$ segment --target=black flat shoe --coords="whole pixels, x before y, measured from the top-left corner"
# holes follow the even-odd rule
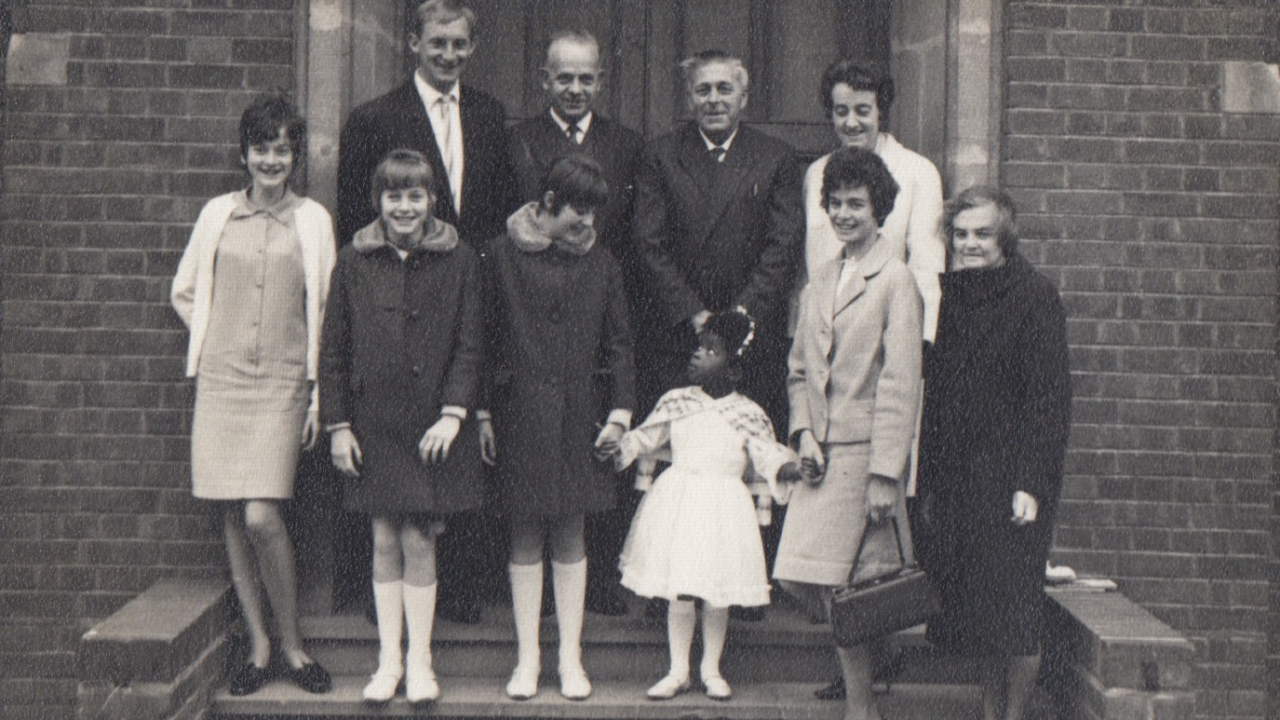
[[[331,677],[327,670],[314,661],[307,663],[296,669],[287,666],[284,672],[285,677],[305,691],[314,694],[320,694],[327,693],[332,687]]]
[[[814,691],[814,696],[820,700],[844,700],[846,697],[846,691],[843,678],[838,678],[827,686]]]
[[[229,693],[234,696],[246,696],[256,692],[271,679],[271,671],[267,668],[260,668],[251,663],[246,663],[232,678],[229,685]]]

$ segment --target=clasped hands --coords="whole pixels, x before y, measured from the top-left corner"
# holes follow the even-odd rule
[[[606,461],[616,456],[619,452],[619,441],[627,429],[617,422],[609,422],[601,429],[593,445],[593,456],[600,461]],[[483,461],[489,465],[495,465],[497,458],[497,443],[491,420],[487,419],[482,419],[479,424],[481,455]]]

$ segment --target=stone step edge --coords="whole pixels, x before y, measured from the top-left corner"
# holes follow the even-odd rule
[[[831,646],[830,625],[812,624],[796,615],[771,617],[761,622],[731,621],[729,631],[735,643],[744,645]],[[590,645],[667,645],[665,619],[652,619],[641,616],[606,617],[587,615],[582,632],[583,643]],[[376,626],[361,615],[344,614],[329,616],[310,616],[300,619],[303,638],[310,642],[377,642]],[[514,627],[507,613],[495,621],[492,614],[505,608],[489,608],[484,622],[474,625],[458,624],[437,617],[433,632],[433,642],[488,644],[493,643],[514,643]],[[892,647],[928,647],[924,625],[919,625],[887,637]],[[555,617],[542,619],[540,638],[545,642],[557,638]]]
[[[823,683],[746,683],[734,688],[734,698],[726,703],[705,698],[695,680],[692,691],[668,701],[650,701],[644,695],[649,682],[603,681],[595,683],[592,697],[585,701],[570,701],[561,697],[555,684],[543,684],[538,695],[528,701],[515,701],[505,697],[504,682],[488,678],[441,677],[442,698],[424,707],[411,706],[401,696],[384,706],[364,703],[359,695],[367,678],[351,676],[335,676],[333,691],[315,696],[282,681],[274,681],[252,696],[233,697],[223,688],[214,694],[210,716],[216,718],[255,717],[290,717],[431,716],[454,717],[624,718],[637,720],[667,718],[727,718],[737,720],[818,720],[840,718],[844,703],[818,700],[812,695]],[[894,684],[891,693],[880,695],[882,704],[908,705],[921,702],[971,706],[977,701],[977,689],[971,686]]]

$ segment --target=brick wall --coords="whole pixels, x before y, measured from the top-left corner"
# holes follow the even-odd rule
[[[1216,718],[1259,718],[1267,714],[1267,644],[1276,414],[1277,167],[1280,162],[1280,115],[1224,110],[1224,82],[1232,61],[1276,61],[1280,10],[1271,2],[1196,2],[1188,0],[1041,3],[1012,0],[1008,3],[1006,126],[1003,175],[1023,214],[1027,254],[1059,284],[1068,309],[1076,399],[1068,478],[1058,536],[1059,560],[1078,569],[1116,577],[1123,592],[1193,639],[1198,648],[1197,716]]]
[[[186,467],[191,386],[182,380],[186,332],[168,306],[168,286],[193,221],[203,201],[244,181],[236,163],[238,115],[255,91],[293,87],[293,3],[288,0],[195,0],[172,2],[41,2],[13,2],[15,40],[69,33],[68,55],[38,58],[65,70],[65,83],[54,73],[30,85],[9,77],[7,128],[3,142],[3,234],[0,246],[3,306],[0,475],[0,696],[7,719],[74,717],[74,642],[91,621],[111,613],[158,577],[223,567],[221,544],[209,511],[191,500]]]

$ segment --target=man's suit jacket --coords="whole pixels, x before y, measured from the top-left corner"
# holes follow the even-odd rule
[[[505,220],[517,205],[507,150],[508,140],[503,105],[491,96],[464,84],[459,89],[459,110],[463,135],[464,163],[461,216],[455,211],[446,170],[420,95],[412,79],[397,88],[354,109],[349,117],[340,137],[338,183],[338,208],[339,244],[349,243],[355,232],[379,216],[370,199],[371,177],[379,161],[392,149],[407,148],[422,152],[431,163],[435,177],[436,217],[455,226],[461,238],[478,248],[494,236],[505,232]]]
[[[526,202],[537,199],[540,180],[559,158],[576,153],[588,156],[600,164],[609,187],[609,197],[606,205],[596,211],[594,226],[599,241],[625,265],[630,255],[630,241],[634,204],[636,175],[639,169],[644,146],[642,137],[635,132],[594,112],[589,128],[580,145],[572,143],[550,116],[549,110],[521,123],[512,129],[511,162],[516,174],[520,200]]]
[[[708,151],[695,122],[650,144],[637,183],[635,238],[648,269],[663,321],[672,328],[705,309],[718,312],[740,305],[768,329],[780,329],[802,244],[801,182],[802,172],[793,149],[786,143],[742,125],[722,163],[717,163]]]

